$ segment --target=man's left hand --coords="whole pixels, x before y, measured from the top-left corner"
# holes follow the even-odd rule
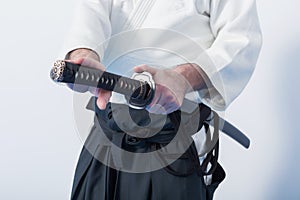
[[[134,67],[134,71],[138,73],[147,72],[151,74],[156,85],[154,98],[149,106],[148,104],[147,110],[152,113],[159,114],[168,114],[177,110],[181,107],[184,98],[186,94],[190,87],[189,83],[184,76],[179,73],[173,69],[159,69],[147,66],[148,65],[142,65]]]

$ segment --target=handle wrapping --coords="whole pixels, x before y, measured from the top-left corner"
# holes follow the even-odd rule
[[[135,106],[133,107],[143,108],[149,104],[153,98],[154,94],[154,84],[149,82],[142,79],[137,80],[125,77],[115,74],[108,72],[69,62],[60,60],[55,62],[50,74],[51,78],[56,82],[69,83],[84,85],[99,88],[110,91],[113,91],[124,95],[131,105]],[[149,73],[147,76],[151,76]],[[152,78],[148,79],[152,81]]]

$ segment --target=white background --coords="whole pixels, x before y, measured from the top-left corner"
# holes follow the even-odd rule
[[[36,0],[18,1],[2,1],[0,5],[0,65],[1,69],[0,82],[0,199],[12,200],[23,199],[64,200],[69,198],[74,170],[81,147],[81,142],[76,132],[73,119],[72,98],[72,92],[63,87],[59,87],[49,79],[49,71],[53,62],[59,55],[75,5],[75,1],[67,0],[62,1],[56,0],[41,1]],[[300,179],[300,157],[299,153],[300,139],[297,128],[299,123],[300,103],[299,85],[300,59],[300,14],[298,1],[294,0],[258,0],[258,7],[264,39],[264,44],[256,70],[249,84],[242,95],[235,101],[226,113],[227,119],[240,127],[251,139],[251,146],[249,150],[244,149],[225,135],[221,135],[221,156],[220,160],[227,173],[227,177],[215,194],[216,200],[230,200],[234,199],[251,200],[296,200],[300,199],[299,183]]]

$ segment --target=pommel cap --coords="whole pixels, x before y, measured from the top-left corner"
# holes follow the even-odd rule
[[[55,81],[56,82],[61,82],[63,79],[63,73],[66,65],[65,61],[61,60],[57,60],[54,64],[52,70],[51,68],[50,75],[51,79]]]

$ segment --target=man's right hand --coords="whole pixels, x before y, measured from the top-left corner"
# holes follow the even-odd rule
[[[93,51],[89,49],[76,49],[68,54],[66,57],[66,61],[69,61],[78,64],[93,68],[102,70],[104,72],[105,68],[100,62],[99,56]],[[68,84],[69,87],[75,91],[80,92],[85,92],[89,91],[94,95],[98,97],[97,102],[97,106],[101,109],[105,109],[107,104],[108,103],[111,96],[111,91],[109,91],[92,87],[80,85]]]

